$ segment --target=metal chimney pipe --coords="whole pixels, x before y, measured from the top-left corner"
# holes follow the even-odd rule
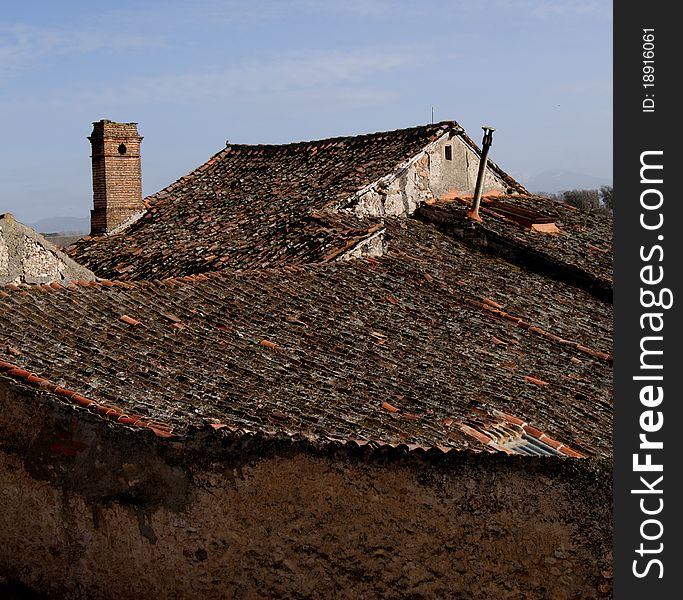
[[[484,176],[487,164],[489,149],[492,143],[492,133],[496,130],[492,127],[486,125],[482,127],[484,134],[482,144],[482,151],[479,166],[472,207],[468,215],[475,220],[481,220],[479,214],[479,210],[482,192]]]

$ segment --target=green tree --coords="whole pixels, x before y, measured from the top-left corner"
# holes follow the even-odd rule
[[[600,189],[600,199],[603,205],[609,210],[613,210],[613,186],[602,186]]]
[[[562,201],[586,212],[591,212],[599,208],[599,194],[598,190],[572,190],[563,192],[562,192],[561,197]]]

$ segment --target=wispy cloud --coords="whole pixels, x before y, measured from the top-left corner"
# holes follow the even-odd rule
[[[248,101],[253,98],[262,98],[266,95],[284,96],[308,91],[318,93],[343,85],[348,97],[382,98],[373,79],[386,73],[415,66],[419,62],[422,50],[404,47],[389,49],[370,49],[347,51],[290,52],[280,56],[248,61],[240,64],[200,71],[196,70],[146,77],[136,77],[116,84],[115,93],[121,102],[169,102],[186,103],[233,100]],[[102,97],[110,97],[114,90],[100,89],[95,93]],[[362,87],[369,87],[375,91],[361,92]]]
[[[115,35],[109,35],[100,31],[70,31],[59,29],[22,25],[0,26],[0,81],[30,68],[48,58],[56,55],[85,54],[103,50],[134,50],[162,46],[162,40],[157,36]]]

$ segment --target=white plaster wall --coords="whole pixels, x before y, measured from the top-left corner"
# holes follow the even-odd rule
[[[424,152],[415,157],[391,176],[383,178],[357,194],[357,198],[351,204],[350,209],[359,217],[403,216],[412,214],[420,205],[431,200],[473,195],[479,166],[479,156],[458,136],[445,134],[441,138],[428,146]],[[504,193],[509,186],[494,172],[489,167],[485,173],[483,193]],[[451,147],[451,160],[445,159],[446,145]]]
[[[430,186],[436,198],[441,198],[447,195],[453,196],[457,194],[463,196],[471,195],[474,193],[479,165],[479,156],[458,136],[450,137],[444,134],[428,151],[430,162]],[[485,171],[483,193],[504,192],[509,186],[492,171],[490,167]],[[445,147],[451,145],[452,155],[452,160],[445,160]]]

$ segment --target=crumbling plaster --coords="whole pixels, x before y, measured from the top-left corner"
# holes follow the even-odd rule
[[[402,164],[395,172],[380,179],[358,191],[350,198],[340,204],[339,209],[350,211],[360,217],[407,216],[412,215],[417,208],[424,203],[439,199],[472,195],[475,188],[479,164],[479,156],[459,135],[447,133],[427,146],[421,153]],[[483,194],[504,193],[509,186],[489,167],[484,176]],[[450,147],[450,160],[446,159],[446,147]]]
[[[22,283],[37,284],[81,279],[86,280],[95,279],[94,273],[77,264],[39,234],[28,227],[18,222],[9,214],[0,215],[0,285],[7,283]]]

